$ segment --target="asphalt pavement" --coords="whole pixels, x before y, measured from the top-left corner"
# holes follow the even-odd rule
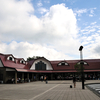
[[[100,97],[100,84],[98,83],[94,83],[96,84],[91,84],[87,85],[88,90],[89,89],[94,93]]]

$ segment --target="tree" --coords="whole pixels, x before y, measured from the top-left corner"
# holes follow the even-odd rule
[[[81,63],[78,63],[74,66],[76,70],[78,73],[82,73],[84,70],[85,69],[83,65],[85,64],[83,62],[79,62]]]
[[[32,57],[28,57],[27,60],[28,61],[34,60],[42,57],[38,56],[34,56]]]
[[[84,62],[82,61],[79,63],[78,63],[74,66],[76,70],[81,77],[84,77],[84,69],[85,69],[83,65],[84,65]]]

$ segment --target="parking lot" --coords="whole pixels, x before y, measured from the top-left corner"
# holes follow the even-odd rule
[[[45,84],[45,82],[41,82],[41,81],[26,83],[16,84],[0,84],[0,100],[100,100],[100,98],[91,91],[85,87],[85,88],[86,89],[82,90],[81,82],[77,82],[76,87],[77,88],[70,88],[70,85],[73,85],[72,80],[63,81],[63,80],[61,81],[48,81],[48,84]],[[91,81],[87,81],[84,83],[95,83],[100,82],[100,80],[95,80]]]

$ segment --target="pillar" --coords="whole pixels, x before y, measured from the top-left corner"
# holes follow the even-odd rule
[[[62,78],[63,80],[63,76],[64,76],[62,72]]]
[[[17,71],[15,71],[15,84],[17,84]]]
[[[22,73],[22,82],[24,82],[24,73]]]
[[[51,72],[51,80],[53,80],[53,74]]]
[[[36,74],[36,82],[38,79],[38,74]]]
[[[34,78],[34,74],[32,72],[32,79],[31,79],[33,82]]]
[[[27,79],[29,79],[29,73],[27,73]]]
[[[3,83],[6,83],[6,69],[4,67],[3,74]]]

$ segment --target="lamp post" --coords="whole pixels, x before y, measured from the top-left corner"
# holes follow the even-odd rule
[[[80,57],[81,63],[80,62],[81,66],[82,79],[82,89],[84,89],[84,73],[83,64],[84,64],[82,60],[83,60],[82,52],[83,46],[80,46],[79,50],[80,52]]]

